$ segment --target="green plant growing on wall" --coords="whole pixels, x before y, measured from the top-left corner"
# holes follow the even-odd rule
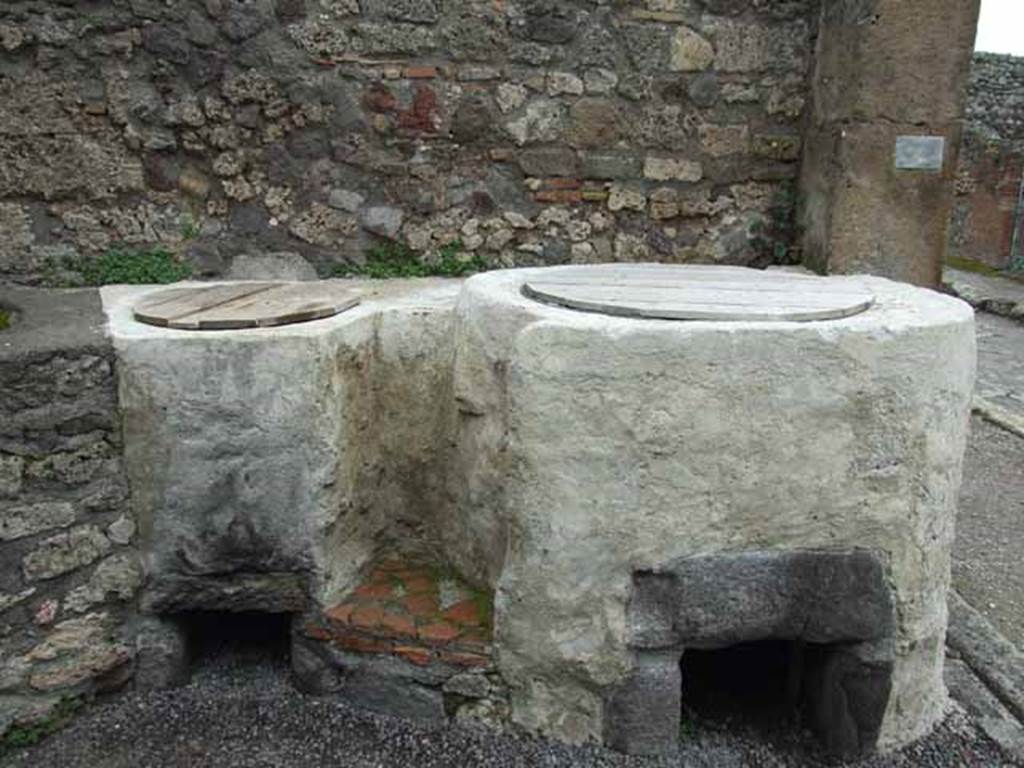
[[[752,224],[749,231],[751,247],[759,254],[759,260],[765,264],[793,264],[799,262],[799,252],[794,244],[796,232],[795,215],[798,202],[794,184],[787,184],[776,191],[765,211],[764,216]]]
[[[10,313],[4,310],[0,309],[0,331],[6,330],[10,327],[11,323],[11,318]]]
[[[53,710],[45,719],[29,724],[12,726],[0,739],[0,755],[10,750],[31,746],[66,726],[83,707],[84,703],[80,697],[64,697],[56,705]]]
[[[66,257],[59,262],[51,259],[44,266],[44,283],[52,287],[69,287],[74,284],[60,274],[62,270],[81,276],[81,284],[92,286],[116,284],[165,284],[179,281],[191,277],[192,270],[190,265],[181,261],[169,251],[160,247],[144,249],[113,248],[93,259],[80,256]]]
[[[201,223],[190,215],[184,215],[181,220],[180,234],[183,240],[192,240],[198,237],[201,232]]]
[[[376,279],[411,278],[418,277],[461,277],[488,269],[486,262],[479,256],[474,254],[471,258],[463,258],[464,247],[461,241],[455,240],[439,249],[438,258],[434,261],[424,261],[419,258],[417,253],[402,243],[389,241],[376,246],[368,252],[366,263],[362,265],[339,265],[335,270],[335,276],[350,277],[366,277]]]
[[[163,284],[176,282],[191,276],[191,266],[181,262],[170,252],[160,247],[144,250],[128,250],[117,248],[109,250],[93,261],[87,261],[80,270],[87,284],[95,286],[120,283],[131,284]]]

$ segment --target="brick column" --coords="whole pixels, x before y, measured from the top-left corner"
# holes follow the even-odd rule
[[[824,0],[820,15],[816,62],[811,85],[812,104],[801,177],[801,218],[805,264],[819,271],[835,273],[867,272],[927,286],[938,285],[945,252],[965,96],[980,0]]]

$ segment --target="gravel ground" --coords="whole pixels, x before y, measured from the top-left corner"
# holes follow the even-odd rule
[[[317,766],[429,768],[433,766],[544,767],[720,768],[814,766],[829,765],[816,757],[808,737],[792,730],[768,734],[741,724],[700,724],[688,729],[688,739],[677,755],[657,760],[630,758],[599,748],[574,748],[538,740],[511,737],[465,726],[425,726],[355,710],[338,701],[303,696],[290,685],[286,666],[272,659],[220,654],[198,665],[191,685],[177,690],[121,696],[89,708],[68,727],[34,747],[11,752],[0,758],[3,766],[33,768],[291,768]],[[995,768],[1014,765],[960,713],[955,711],[934,735],[891,756],[859,763],[865,768]]]

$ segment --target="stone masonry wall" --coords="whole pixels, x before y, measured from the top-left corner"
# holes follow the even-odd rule
[[[142,571],[132,544],[135,532],[127,501],[127,489],[122,470],[113,350],[103,338],[99,301],[94,292],[63,296],[65,323],[56,334],[36,323],[30,295],[9,290],[0,295],[0,302],[28,309],[12,329],[4,332],[0,360],[0,736],[11,726],[45,719],[62,698],[84,696],[124,683],[131,671],[132,645],[124,636]]]
[[[1024,211],[1020,210],[1024,180],[1024,57],[980,53],[974,56],[968,100],[966,126],[959,162],[952,223],[950,233],[950,252],[955,256],[982,262],[997,268],[1024,268]]]
[[[1024,57],[984,53],[976,53],[973,59],[968,94],[966,117],[968,126],[973,130],[981,131],[1001,140],[1019,144],[1024,143]]]
[[[0,230],[0,276],[26,282],[76,279],[66,268],[78,257],[92,258],[118,244],[136,248],[161,245],[187,256],[201,275],[221,275],[240,252],[297,251],[325,275],[341,262],[360,262],[381,238],[399,240],[427,260],[454,241],[494,265],[637,259],[759,264],[791,258],[789,232],[813,39],[816,0],[418,0],[84,0],[13,0],[0,6]]]

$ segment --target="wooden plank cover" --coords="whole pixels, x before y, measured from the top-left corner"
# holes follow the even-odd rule
[[[839,282],[815,276],[729,267],[641,264],[632,265],[617,264],[573,267],[528,279],[523,288],[524,295],[539,301],[578,310],[626,317],[681,320],[756,321],[764,320],[805,321],[839,319],[859,314],[872,306],[875,297],[866,287],[850,282]]]
[[[135,319],[143,323],[176,329],[195,330],[224,330],[272,327],[330,317],[357,305],[360,301],[359,295],[350,289],[334,283],[303,282],[299,283],[244,283],[199,287],[173,288],[148,294],[134,308]]]

